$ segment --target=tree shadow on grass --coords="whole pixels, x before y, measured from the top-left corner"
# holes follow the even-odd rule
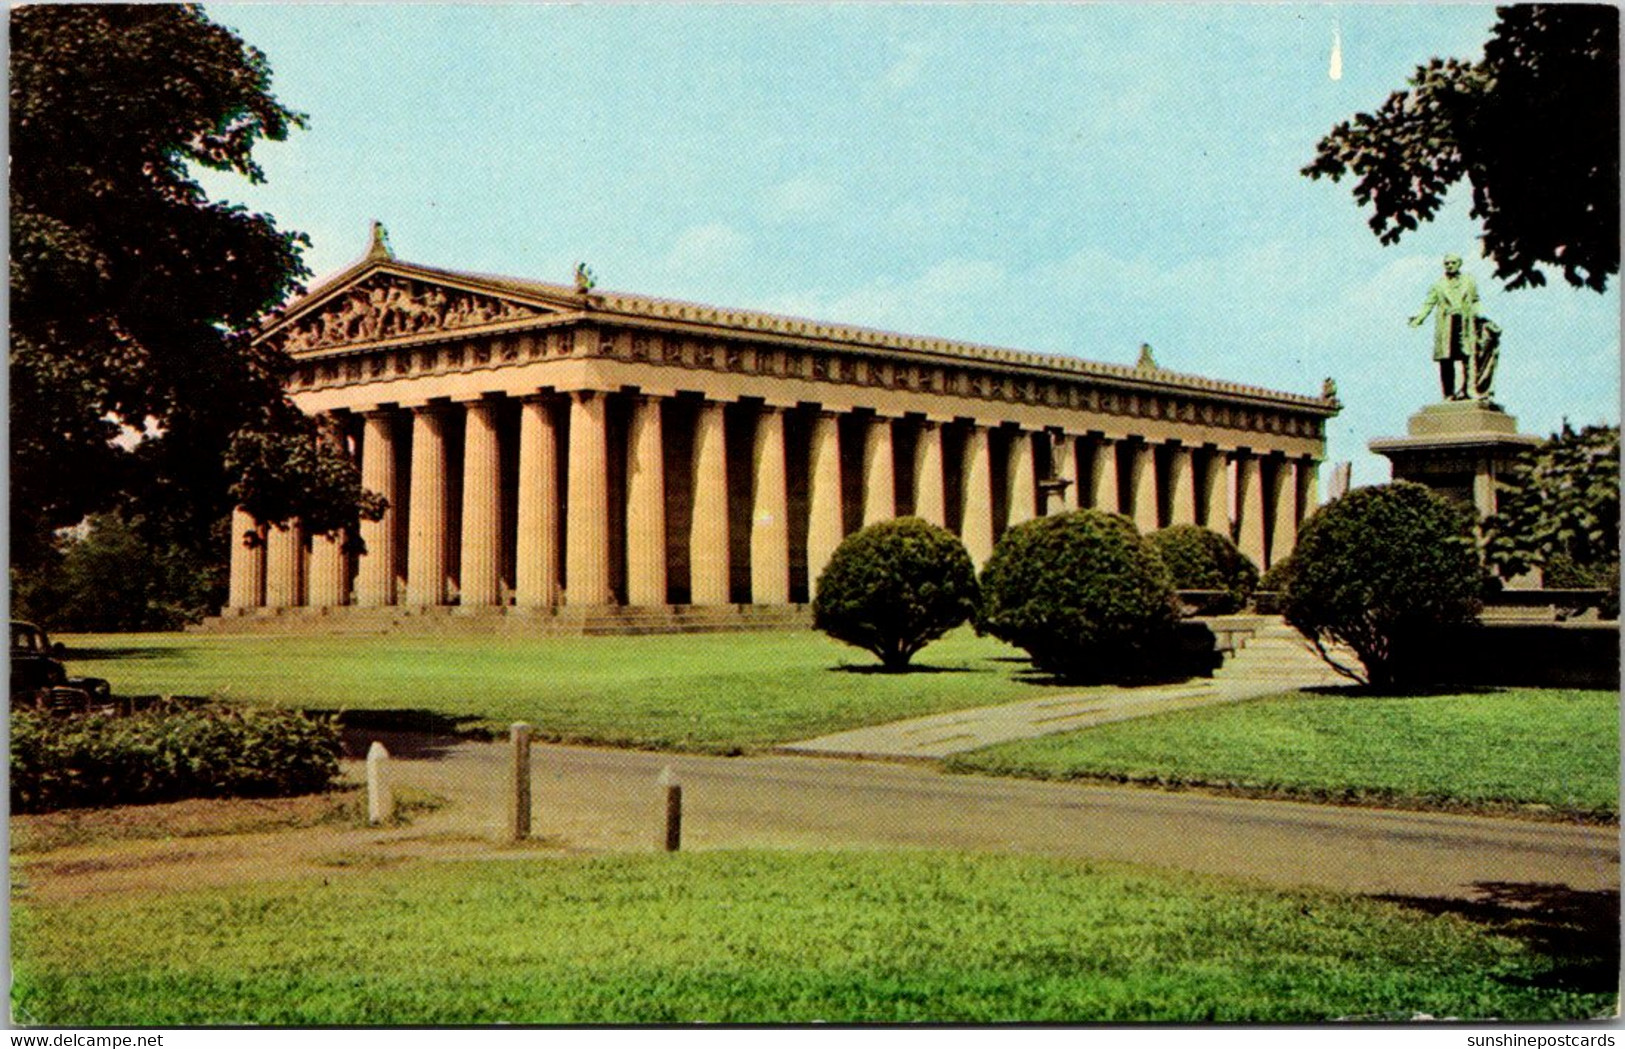
[[[912,664],[904,668],[892,669],[878,663],[872,664],[839,664],[826,669],[835,672],[865,675],[906,676],[912,674],[945,674],[989,673],[989,671],[968,667],[944,667],[925,664]]]
[[[157,660],[177,658],[180,653],[176,649],[139,647],[82,647],[65,645],[62,657],[63,661],[86,660],[116,661],[121,660]]]
[[[437,759],[454,747],[469,740],[489,741],[497,735],[482,718],[471,716],[449,716],[426,709],[387,709],[349,710],[338,713],[344,756],[359,759],[365,757],[372,742],[382,742],[392,757],[415,760]],[[313,711],[310,713],[332,715],[333,711]]]
[[[1438,685],[1379,688],[1360,684],[1350,679],[1346,684],[1329,686],[1325,685],[1308,686],[1296,690],[1303,693],[1322,697],[1387,699],[1443,697],[1465,695],[1494,695],[1508,690],[1502,687],[1474,685]]]
[[[1551,961],[1551,969],[1534,976],[1506,976],[1501,979],[1518,986],[1576,993],[1611,993],[1617,991],[1620,968],[1620,899],[1618,890],[1579,890],[1560,883],[1475,882],[1476,896],[1471,900],[1385,895],[1377,898],[1435,915],[1454,914],[1497,934],[1520,940],[1533,952]]]

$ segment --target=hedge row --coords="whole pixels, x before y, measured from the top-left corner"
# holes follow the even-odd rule
[[[189,709],[153,710],[126,717],[104,714],[60,718],[20,709],[11,715],[11,803],[13,812],[41,812],[64,808],[158,802],[197,797],[294,795],[327,789],[338,776],[341,747],[337,722],[288,711],[244,709],[215,704]]]

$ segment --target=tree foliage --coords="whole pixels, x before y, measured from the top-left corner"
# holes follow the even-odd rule
[[[1155,548],[1126,518],[1092,509],[1035,519],[1013,527],[1000,538],[981,575],[982,603],[976,622],[977,629],[1025,650],[1038,668],[1066,680],[1122,680],[1153,676],[1173,654],[1177,602],[1169,574]]]
[[[1518,575],[1538,566],[1546,571],[1548,585],[1617,586],[1620,534],[1619,427],[1591,426],[1575,432],[1565,421],[1562,431],[1524,455],[1502,482],[1497,497],[1497,513],[1483,522],[1487,559],[1507,577]]]
[[[1393,686],[1404,678],[1404,645],[1434,627],[1470,622],[1477,617],[1485,581],[1474,540],[1470,512],[1411,482],[1396,482],[1388,485],[1357,489],[1318,510],[1303,526],[1283,579],[1282,603],[1285,620],[1312,642],[1329,665],[1350,678],[1381,687]],[[1346,644],[1360,659],[1364,670],[1338,662],[1329,652],[1328,644]]]
[[[1207,613],[1218,614],[1237,611],[1244,606],[1259,583],[1259,570],[1229,538],[1197,525],[1174,525],[1151,534],[1150,538],[1168,569],[1173,585],[1180,590],[1224,591],[1226,598],[1207,607]]]
[[[58,537],[51,557],[14,575],[13,612],[19,618],[44,623],[56,630],[90,632],[172,630],[200,619],[221,604],[226,582],[218,558],[226,543],[225,528],[211,529],[210,551],[200,552],[185,544],[150,538],[148,523],[139,519],[131,523],[115,512],[93,515],[82,528],[72,529]]]
[[[1465,177],[1472,186],[1472,216],[1481,223],[1483,250],[1508,288],[1544,285],[1543,264],[1560,269],[1568,283],[1601,291],[1619,266],[1619,12],[1610,4],[1534,4],[1502,7],[1479,62],[1435,58],[1412,75],[1409,90],[1394,92],[1375,114],[1363,112],[1337,126],[1317,144],[1317,157],[1302,173],[1312,178],[1355,178],[1355,201],[1372,209],[1368,225],[1388,245],[1436,214],[1449,188]]]
[[[903,670],[922,647],[967,621],[975,610],[978,593],[974,567],[962,543],[953,534],[917,518],[902,518],[873,524],[847,537],[837,548],[817,582],[813,607],[815,627],[836,639],[875,654],[889,670]]]
[[[267,520],[283,520],[294,511],[328,526],[356,515],[358,486],[337,486],[303,501],[263,500],[267,485],[231,476],[226,453],[234,445],[259,443],[276,455],[290,447],[313,447],[333,471],[348,469],[281,392],[282,357],[250,342],[246,330],[300,286],[302,235],[280,231],[270,217],[208,199],[192,173],[201,167],[261,180],[253,152],[257,142],[282,139],[304,119],[274,99],[266,58],[191,5],[21,5],[10,14],[12,559],[27,565],[49,557],[51,531],[120,505],[133,516],[166,517],[195,542],[238,500]],[[266,472],[289,476],[289,463],[265,459]]]

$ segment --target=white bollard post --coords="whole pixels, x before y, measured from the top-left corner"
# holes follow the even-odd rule
[[[395,802],[392,787],[389,781],[389,753],[381,742],[375,741],[370,744],[366,760],[369,824],[376,825],[389,822],[394,818]]]

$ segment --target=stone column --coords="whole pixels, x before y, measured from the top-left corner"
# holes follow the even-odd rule
[[[245,543],[245,534],[257,531],[257,525],[253,517],[241,508],[233,510],[230,528],[230,580],[228,606],[231,610],[264,606],[265,601],[266,549],[262,541],[250,546]]]
[[[667,571],[665,489],[663,454],[663,423],[661,399],[655,396],[639,395],[634,402],[628,446],[628,497],[626,527],[627,597],[629,605],[647,607],[667,605]]]
[[[559,587],[559,493],[557,479],[557,429],[550,405],[540,398],[530,398],[522,403],[518,471],[517,540],[515,574],[516,604],[523,607],[551,607],[557,603]]]
[[[1130,488],[1133,500],[1132,517],[1141,535],[1147,535],[1159,528],[1157,479],[1153,446],[1143,442],[1138,442],[1133,446],[1130,467]]]
[[[1191,449],[1181,445],[1172,445],[1168,451],[1169,525],[1191,525],[1197,523],[1196,510],[1196,492]]]
[[[1231,534],[1229,511],[1229,474],[1227,457],[1223,451],[1214,450],[1207,456],[1202,479],[1205,505],[1202,523],[1205,528],[1228,538]]]
[[[807,540],[807,561],[810,589],[815,588],[819,576],[843,538],[842,476],[838,434],[838,416],[833,412],[819,411],[813,421],[809,477],[809,510]]]
[[[308,567],[307,603],[312,607],[325,608],[342,606],[348,603],[348,574],[341,536],[319,536],[312,536]]]
[[[1270,544],[1270,564],[1274,566],[1288,557],[1295,545],[1298,516],[1297,504],[1298,490],[1297,465],[1295,461],[1282,459],[1277,462],[1276,477],[1271,493],[1272,534]]]
[[[360,522],[360,536],[365,548],[359,560],[356,582],[356,604],[367,607],[392,606],[396,601],[395,542],[398,494],[392,413],[381,410],[365,413],[362,446],[361,478],[363,487],[384,497],[389,504],[381,520]]]
[[[460,604],[466,607],[486,607],[500,604],[500,570],[502,492],[496,401],[481,400],[468,403],[464,457],[460,574]]]
[[[690,602],[695,605],[724,605],[730,603],[730,543],[724,411],[722,402],[705,401],[697,414],[693,446],[692,517],[690,531]]]
[[[1257,455],[1249,451],[1238,451],[1236,455],[1238,496],[1238,548],[1262,570],[1267,567],[1265,537],[1265,503],[1260,462]]]
[[[988,429],[982,425],[973,423],[967,433],[964,450],[963,475],[963,504],[961,518],[961,539],[978,571],[991,555],[994,543],[992,505],[991,458]]]
[[[1075,438],[1065,432],[1053,431],[1051,443],[1051,473],[1054,480],[1067,482],[1044,509],[1045,514],[1061,514],[1079,509],[1080,505],[1082,480],[1078,475],[1075,443]]]
[[[896,517],[894,467],[892,433],[892,421],[888,418],[877,416],[869,420],[866,428],[863,456],[864,480],[864,500],[862,521],[865,526]]]
[[[920,425],[915,445],[913,469],[914,499],[914,515],[938,527],[946,527],[946,517],[943,450],[941,424],[931,420],[925,420]]]
[[[1297,474],[1299,482],[1299,520],[1300,524],[1314,513],[1319,504],[1318,475],[1319,463],[1310,458],[1304,458],[1300,462]]]
[[[789,600],[789,554],[788,509],[783,408],[764,405],[758,418],[753,451],[754,495],[750,541],[751,549],[751,602],[760,605],[788,604]]]
[[[1035,462],[1031,434],[1023,430],[1013,431],[1010,443],[1006,478],[1007,498],[1007,527],[1012,527],[1037,517]]]
[[[302,605],[303,559],[302,539],[297,523],[291,523],[285,527],[271,527],[267,533],[265,599],[266,607],[288,608]]]
[[[437,606],[445,603],[447,564],[447,457],[442,410],[434,405],[414,409],[408,537],[406,603],[415,606]]]
[[[1119,513],[1123,510],[1120,505],[1116,442],[1109,438],[1099,438],[1094,443],[1091,482],[1091,505],[1095,509],[1110,513]]]
[[[567,503],[565,604],[574,607],[604,606],[612,603],[609,572],[608,467],[606,395],[600,391],[584,390],[572,392],[568,458],[568,498]]]

